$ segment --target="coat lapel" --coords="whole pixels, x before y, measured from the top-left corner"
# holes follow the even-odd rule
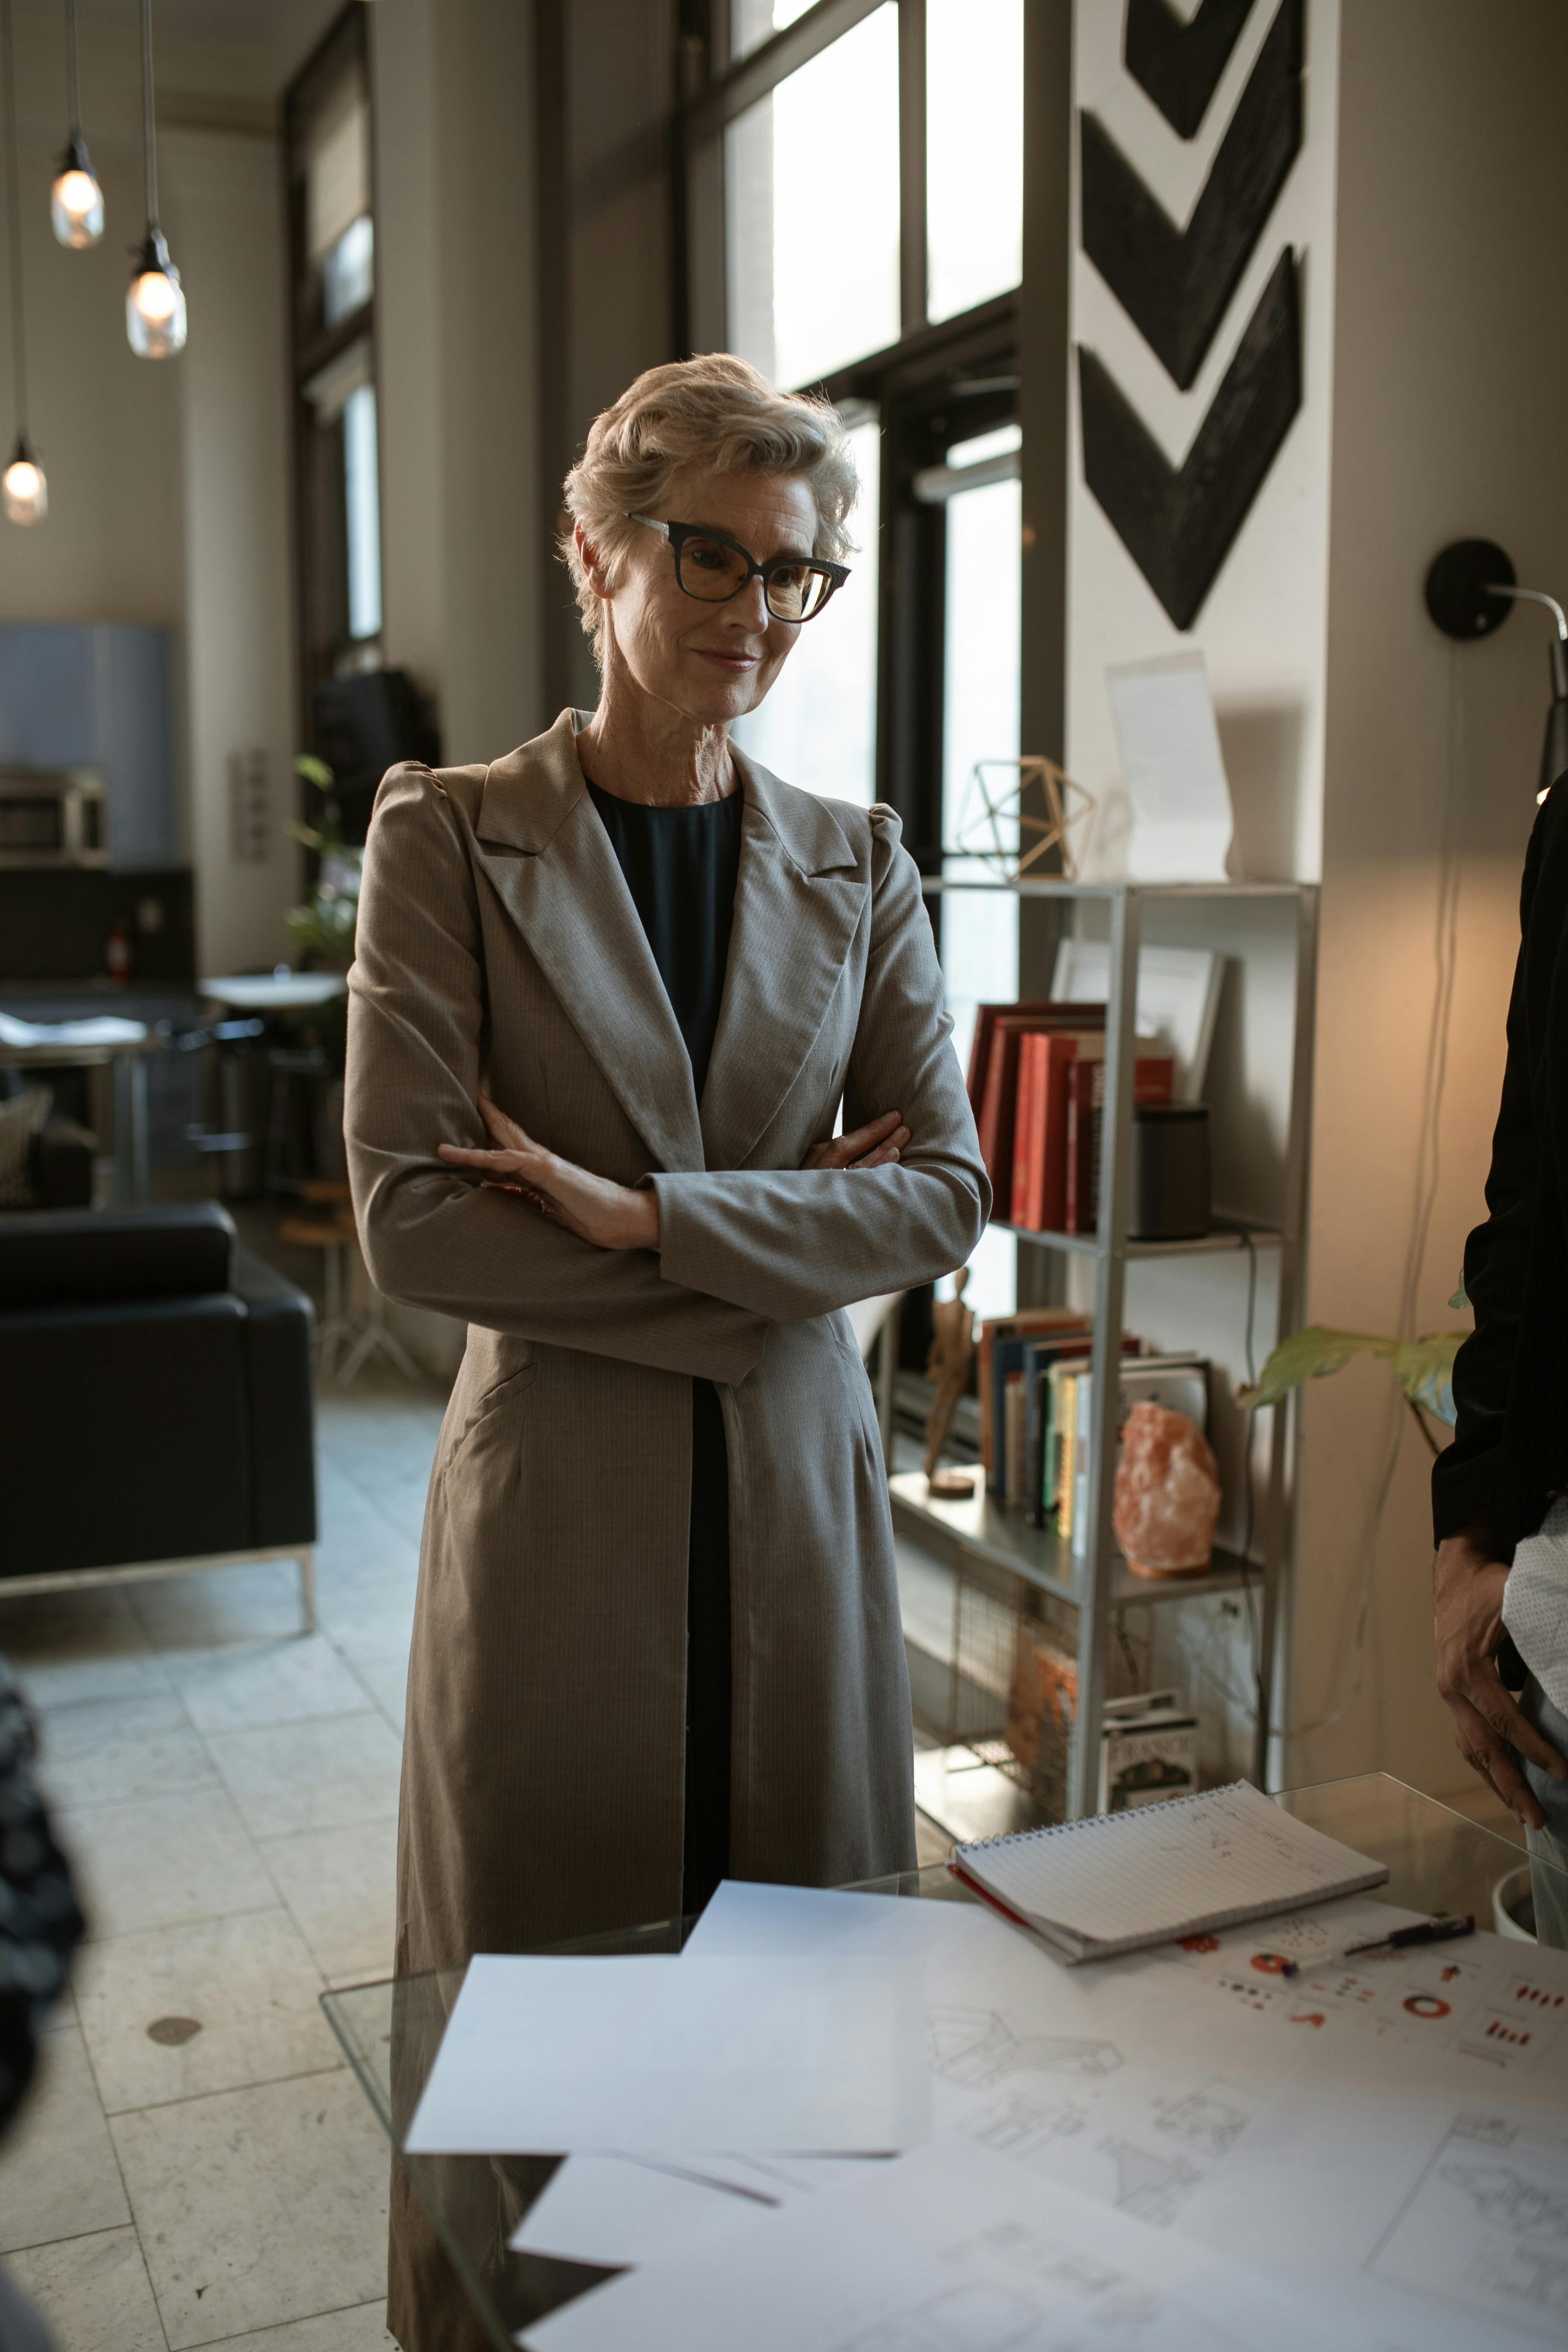
[[[763,768],[741,759],[744,808],[741,865],[722,1007],[701,1103],[701,1130],[708,1167],[740,1168],[792,1086],[823,1023],[864,907],[868,887],[858,872],[849,843],[826,803],[784,785]]]
[[[702,1136],[687,1050],[613,847],[584,787],[574,745],[574,713],[566,710],[548,732],[489,766],[475,830],[479,865],[555,991],[570,1019],[662,1171],[699,1171],[705,1166]]]

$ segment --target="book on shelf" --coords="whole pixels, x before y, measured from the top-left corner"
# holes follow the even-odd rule
[[[998,1223],[1008,1222],[1012,1200],[1020,1044],[1029,1034],[1103,1029],[1104,1006],[1054,1005],[982,1006],[977,1013],[975,1046],[972,1055],[971,1077],[981,1088],[975,1113],[982,1159],[994,1192],[992,1217]],[[985,1056],[980,1069],[975,1065],[984,1034]]]
[[[1064,1335],[1057,1345],[1034,1345],[1025,1361],[1031,1390],[1026,1421],[1026,1465],[1025,1499],[1029,1523],[1041,1526],[1054,1524],[1057,1468],[1053,1447],[1059,1441],[1059,1429],[1053,1425],[1064,1375],[1089,1369],[1092,1331],[1086,1324],[1080,1330]],[[1123,1333],[1121,1346],[1124,1358],[1141,1357],[1142,1344],[1133,1334]]]
[[[1058,1531],[1069,1544],[1076,1559],[1085,1556],[1089,1519],[1089,1426],[1093,1389],[1092,1370],[1087,1365],[1064,1369],[1057,1411],[1062,1428],[1055,1490]],[[1120,1383],[1118,1432],[1137,1402],[1155,1403],[1183,1415],[1206,1434],[1209,1400],[1209,1364],[1197,1355],[1142,1356],[1123,1363]]]
[[[1028,1231],[1065,1231],[1068,1099],[1070,1073],[1079,1063],[1104,1057],[1104,1028],[1027,1032],[1020,1038],[1009,1222]]]
[[[1025,1370],[1025,1345],[1051,1339],[1070,1340],[1073,1352],[1080,1352],[1087,1342],[1089,1326],[1076,1309],[1057,1307],[1021,1309],[1010,1316],[987,1319],[981,1323],[976,1352],[976,1380],[983,1456],[987,1486],[1000,1491],[1004,1486],[1005,1449],[1004,1420],[1005,1383],[1008,1373]]]
[[[1060,1230],[1078,1236],[1091,1235],[1097,1231],[1105,1077],[1102,1039],[1099,1050],[1078,1054],[1064,1072],[1062,1119],[1062,1189]],[[1139,1054],[1134,1066],[1134,1104],[1167,1103],[1173,1098],[1174,1058],[1168,1054]]]

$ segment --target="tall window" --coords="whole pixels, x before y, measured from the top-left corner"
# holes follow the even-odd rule
[[[291,262],[300,670],[308,740],[310,688],[322,678],[381,666],[382,582],[374,329],[375,258],[372,131],[364,0],[351,0],[287,93],[286,132]]]
[[[1016,297],[1022,267],[1024,0],[710,0],[710,84],[689,102],[686,125],[691,347],[733,349],[785,389],[823,389],[852,416],[861,492],[852,580],[800,640],[766,704],[737,730],[739,741],[789,781],[836,798],[891,801],[903,817],[906,842],[927,871],[952,847],[974,762],[1019,755],[1021,526]],[[976,1003],[1017,994],[1018,906],[1013,898],[952,896],[932,902],[959,1051],[965,1054]],[[969,1298],[985,1313],[1012,1305],[1016,1271],[1013,1237],[996,1233],[982,1244]],[[709,216],[722,188],[722,239],[712,237]]]

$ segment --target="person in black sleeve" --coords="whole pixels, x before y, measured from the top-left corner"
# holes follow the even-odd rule
[[[1506,1068],[1486,1192],[1489,1217],[1468,1237],[1464,1279],[1476,1326],[1454,1364],[1457,1437],[1433,1465],[1437,1688],[1451,1711],[1458,1749],[1526,1827],[1532,1857],[1549,1866],[1533,1872],[1540,1940],[1568,1948],[1568,780],[1547,794],[1530,841],[1521,891],[1521,939],[1508,1020]]]

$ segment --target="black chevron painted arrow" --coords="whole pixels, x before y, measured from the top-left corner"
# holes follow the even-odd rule
[[[1082,241],[1085,250],[1175,381],[1184,390],[1192,384],[1301,144],[1302,0],[1282,0],[1185,230],[1179,229],[1095,117],[1085,113],[1081,121]]]
[[[1123,58],[1128,70],[1183,139],[1191,139],[1198,129],[1252,5],[1252,0],[1203,0],[1190,22],[1183,24],[1164,0],[1128,0]]]
[[[1184,463],[1174,470],[1099,359],[1081,345],[1078,352],[1085,471],[1089,488],[1178,630],[1192,626],[1301,403],[1298,274],[1295,256],[1284,249]]]

